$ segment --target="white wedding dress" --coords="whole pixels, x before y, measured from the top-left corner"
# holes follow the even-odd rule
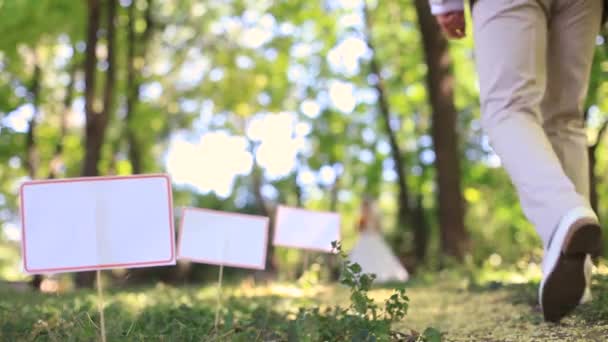
[[[379,220],[373,215],[374,219],[368,220],[368,224],[362,227],[359,239],[354,247],[349,254],[349,260],[360,265],[363,273],[372,273],[376,275],[376,283],[383,283],[397,281],[403,282],[408,280],[409,274],[400,262],[384,239],[379,230]]]

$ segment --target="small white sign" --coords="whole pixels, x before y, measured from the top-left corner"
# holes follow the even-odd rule
[[[122,177],[93,177],[25,182],[20,189],[22,228],[22,252],[24,271],[30,274],[55,273],[120,268],[146,267],[175,264],[175,252],[171,183],[168,175],[139,175]]]
[[[327,252],[332,252],[331,242],[340,240],[340,218],[339,214],[330,212],[320,212],[288,207],[284,206],[279,206],[277,210],[273,245]]]
[[[259,216],[223,212],[205,209],[187,208],[183,209],[178,249],[178,258],[200,263],[254,269],[265,269],[268,238],[268,218]]]

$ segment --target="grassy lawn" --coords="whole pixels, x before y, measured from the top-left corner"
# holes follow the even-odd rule
[[[297,326],[293,322],[298,316],[298,308],[319,308],[321,315],[330,307],[336,305],[349,306],[349,288],[338,285],[299,286],[291,284],[254,285],[250,282],[226,286],[222,328],[216,333],[213,326],[216,300],[215,286],[197,287],[176,287],[161,285],[143,288],[111,288],[106,293],[106,324],[109,341],[264,341],[295,340],[295,330],[310,329],[309,338],[298,340],[316,340],[315,331],[327,329],[333,320],[300,320]],[[558,325],[543,322],[536,303],[536,281],[516,284],[488,279],[476,282],[461,273],[449,273],[413,280],[406,289],[410,300],[408,316],[392,325],[393,330],[411,334],[411,330],[422,331],[431,326],[441,330],[444,341],[606,341],[608,337],[608,274],[596,275],[593,287],[594,302],[580,306],[575,313]],[[61,294],[48,294],[21,292],[0,288],[0,341],[94,341],[98,333],[98,317],[95,291],[80,291]],[[388,288],[375,288],[369,295],[378,301],[387,298],[393,292]]]

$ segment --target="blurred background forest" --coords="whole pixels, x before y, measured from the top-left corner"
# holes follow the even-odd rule
[[[272,216],[277,204],[340,212],[345,251],[356,242],[360,203],[366,195],[376,199],[381,211],[383,231],[388,242],[410,272],[440,269],[453,260],[476,265],[514,263],[539,252],[540,242],[520,211],[516,194],[480,129],[477,80],[474,69],[471,33],[465,40],[447,43],[429,12],[427,0],[339,0],[333,1],[201,0],[0,0],[0,233],[0,281],[31,281],[21,273],[18,188],[24,180],[68,177],[169,172],[174,184],[174,206],[179,217],[179,207],[192,206]],[[607,148],[604,133],[608,120],[608,85],[604,76],[608,69],[608,42],[600,35],[586,110],[594,203],[602,219],[608,216]],[[114,272],[117,281],[132,282],[159,280],[183,283],[214,277],[213,266],[180,264],[176,267]],[[298,251],[278,248],[270,253],[267,272],[285,280],[300,277],[307,256]],[[78,285],[89,285],[93,278],[82,273],[76,277]],[[318,258],[324,271],[332,260]]]

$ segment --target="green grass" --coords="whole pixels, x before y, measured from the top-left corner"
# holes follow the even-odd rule
[[[108,341],[312,341],[322,339],[321,332],[332,329],[335,334],[341,324],[360,324],[351,316],[345,316],[340,319],[334,313],[325,311],[335,305],[348,306],[350,302],[349,288],[339,285],[300,286],[288,284],[251,285],[251,281],[227,286],[224,291],[225,298],[221,329],[217,333],[213,327],[216,301],[216,290],[213,285],[202,287],[173,287],[160,284],[154,287],[134,288],[112,288],[107,291],[105,312]],[[468,272],[456,271],[438,274],[428,274],[413,281],[408,285],[409,309],[407,315],[392,326],[394,340],[400,336],[406,341],[416,341],[412,331],[424,331],[429,325],[443,332],[445,341],[606,341],[608,336],[608,274],[604,265],[602,273],[594,278],[593,291],[594,301],[579,307],[576,312],[557,325],[543,322],[536,303],[537,280],[516,284],[504,279],[511,279],[513,274],[502,274],[493,278],[486,271]],[[0,341],[92,341],[97,339],[99,318],[95,291],[80,291],[61,294],[24,293],[0,288]],[[368,295],[378,302],[388,298],[393,291],[385,287],[372,289]],[[353,336],[350,340],[365,341],[365,336]],[[305,314],[298,315],[299,307],[308,309]]]
[[[348,288],[339,286],[317,286],[304,288],[286,284],[275,284],[257,287],[242,285],[224,287],[224,299],[222,314],[222,325],[217,333],[214,328],[214,318],[217,298],[215,286],[199,287],[173,287],[160,284],[152,288],[113,289],[104,294],[106,302],[105,306],[106,328],[108,341],[249,341],[288,340],[291,335],[308,336],[305,340],[318,340],[314,332],[332,331],[333,336],[340,338],[335,331],[339,324],[361,324],[358,320],[342,315],[343,319],[337,319],[337,314],[328,304],[346,304],[349,300]],[[91,341],[97,338],[99,319],[96,291],[80,291],[62,294],[22,293],[5,289],[0,291],[0,341]],[[301,308],[311,309],[303,312],[307,317],[298,317]],[[326,329],[320,329],[320,325],[325,325]]]
[[[214,322],[216,295],[214,287],[197,288],[193,287],[179,288],[159,285],[153,288],[112,289],[105,294],[106,304],[105,308],[106,326],[109,341],[194,341],[219,339],[228,340],[214,333]],[[4,290],[0,294],[0,340],[5,341],[87,341],[94,340],[98,333],[98,316],[96,291],[81,291],[59,295],[34,293],[16,293]],[[310,299],[313,295],[290,295],[277,286],[274,290],[270,288],[243,290],[232,287],[224,290],[228,296],[223,306],[230,308],[230,317],[224,314],[224,319],[239,321],[241,326],[256,324],[261,328],[257,330],[264,333],[263,328],[276,323],[275,311],[287,313],[291,307],[313,305]],[[257,337],[236,332],[239,336],[250,341]],[[241,318],[258,322],[240,321]]]

